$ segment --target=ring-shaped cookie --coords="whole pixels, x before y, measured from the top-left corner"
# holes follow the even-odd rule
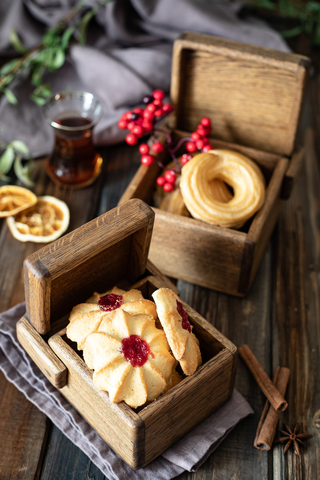
[[[193,217],[209,223],[232,228],[239,228],[260,209],[264,202],[265,194],[265,180],[259,167],[249,158],[237,152],[218,149],[194,156],[188,163],[183,166],[180,184],[181,192],[187,207]],[[233,189],[233,197],[227,202],[219,201],[213,190],[213,184],[216,179],[222,180]]]

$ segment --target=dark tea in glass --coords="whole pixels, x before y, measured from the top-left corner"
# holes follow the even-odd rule
[[[92,139],[92,134],[93,128],[101,117],[102,109],[100,104],[92,94],[81,92],[71,92],[69,93],[56,95],[49,103],[46,108],[46,113],[47,119],[55,131],[55,144],[54,149],[46,164],[47,172],[54,182],[60,185],[67,186],[74,188],[80,188],[88,185],[92,183],[100,173],[102,164],[102,160],[95,148]]]

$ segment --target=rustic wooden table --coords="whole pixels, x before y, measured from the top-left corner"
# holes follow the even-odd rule
[[[183,473],[178,480],[233,479],[283,479],[312,480],[320,477],[320,272],[320,206],[319,197],[320,173],[320,88],[320,76],[315,69],[308,89],[302,124],[299,135],[306,145],[305,163],[291,198],[283,204],[281,216],[267,249],[250,293],[245,299],[238,299],[184,282],[177,282],[182,298],[238,346],[247,342],[270,376],[277,365],[290,367],[291,375],[286,396],[290,407],[280,416],[280,424],[300,425],[300,430],[314,435],[302,449],[302,456],[296,456],[291,448],[284,457],[282,445],[275,445],[270,452],[262,452],[253,447],[254,436],[265,399],[244,363],[239,359],[235,386],[245,397],[256,412],[240,423],[196,473]],[[95,465],[75,446],[0,373],[0,480],[94,479],[101,480],[105,478]],[[77,191],[66,190],[55,186],[45,174],[43,161],[37,161],[38,179],[35,193],[53,195],[66,201],[70,207],[71,217],[70,231],[115,206],[139,165],[139,156],[136,148],[122,144],[102,150],[104,161],[103,173],[93,186]],[[24,300],[22,265],[24,259],[40,247],[33,243],[20,243],[13,239],[3,219],[0,223],[0,312]]]

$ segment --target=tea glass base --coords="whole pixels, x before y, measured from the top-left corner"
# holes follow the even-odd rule
[[[98,156],[96,160],[96,162],[95,167],[91,176],[86,180],[82,182],[78,183],[73,183],[61,180],[58,176],[54,175],[50,169],[49,164],[49,157],[46,161],[46,171],[48,175],[54,183],[62,187],[66,187],[72,189],[80,189],[88,186],[92,184],[100,174],[102,169],[103,161],[102,157]]]

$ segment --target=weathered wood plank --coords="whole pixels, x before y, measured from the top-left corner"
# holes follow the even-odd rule
[[[320,456],[319,402],[320,392],[319,383],[320,379],[319,370],[316,366],[320,363],[319,347],[320,343],[320,310],[319,306],[320,288],[319,262],[320,258],[319,189],[320,171],[315,152],[313,131],[308,129],[306,137],[306,164],[290,202],[286,203],[278,226],[275,313],[273,321],[273,343],[279,347],[274,353],[274,361],[289,367],[292,373],[288,386],[287,397],[289,405],[288,410],[281,415],[280,421],[293,427],[296,423],[300,423],[300,431],[313,435],[313,439],[307,441],[307,447],[302,447],[302,457],[297,457],[291,449],[282,463],[275,459],[283,477],[287,476],[299,480],[319,477],[319,462],[313,461]]]
[[[5,480],[13,479],[20,480],[32,480],[36,477],[41,458],[42,451],[45,441],[47,420],[45,415],[26,399],[22,393],[17,390],[14,386],[5,379],[4,375],[0,371],[0,453],[0,479]]]
[[[42,447],[46,444],[47,421],[46,416],[33,405],[12,385],[0,374],[0,433],[0,477],[4,480],[13,478],[27,480],[32,480],[39,475],[38,468],[41,463]],[[0,292],[0,311],[4,311],[14,305],[24,300],[24,290],[22,265],[25,258],[39,249],[44,244],[22,243],[14,239],[8,229],[5,220],[1,220],[1,227],[0,243]],[[71,219],[69,230],[70,231],[91,219],[96,214],[99,195],[103,178],[99,178],[95,184],[83,190],[69,190],[58,187],[49,180],[45,173],[44,160],[38,160],[36,164],[37,168],[36,178],[37,184],[35,191],[36,195],[53,195],[65,201],[69,205]]]
[[[0,374],[0,478],[5,480],[13,478],[24,480],[33,480],[38,474],[38,469],[41,463],[41,456],[46,437],[47,420],[45,415],[26,399],[24,395],[20,392]],[[38,247],[30,243],[23,244],[13,238],[7,227],[5,220],[1,220],[0,250],[0,263],[1,267],[0,284],[0,312],[4,311],[18,303],[24,300],[22,265],[24,258],[33,252]]]
[[[46,479],[51,480],[55,479],[72,480],[108,480],[98,468],[94,464],[90,462],[87,456],[76,446],[56,427],[52,425],[48,435],[48,442],[46,451],[43,462],[41,473],[41,480]]]

